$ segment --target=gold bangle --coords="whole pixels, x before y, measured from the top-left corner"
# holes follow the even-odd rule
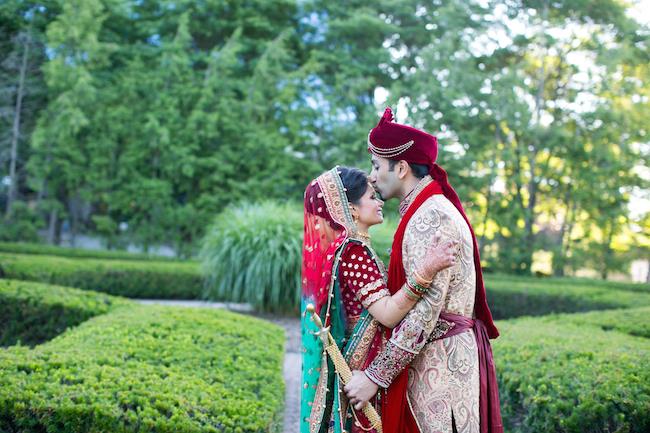
[[[416,279],[419,280],[418,283],[424,286],[428,286],[432,283],[433,279],[432,277],[430,280],[428,280],[424,278],[419,274],[417,269],[414,269],[413,275],[414,274]]]

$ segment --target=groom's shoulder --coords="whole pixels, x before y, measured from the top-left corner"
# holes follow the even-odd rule
[[[413,216],[412,220],[417,220],[437,215],[441,218],[445,218],[447,217],[451,218],[458,212],[453,203],[442,194],[435,194],[425,200],[415,212]]]
[[[417,232],[420,236],[425,232],[431,231],[432,233],[439,229],[448,226],[452,230],[455,226],[454,221],[459,214],[455,207],[444,195],[438,194],[430,197],[419,206],[406,226],[406,232]]]

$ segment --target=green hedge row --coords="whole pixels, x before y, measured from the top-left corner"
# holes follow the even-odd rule
[[[624,310],[608,311],[596,311],[588,313],[576,314],[557,315],[555,319],[562,322],[566,322],[578,325],[585,325],[597,327],[605,331],[612,330],[634,336],[650,338],[650,307],[643,307]]]
[[[41,282],[96,291],[133,298],[196,299],[201,298],[203,289],[203,280],[197,262],[170,262],[109,260],[70,258],[42,255],[16,254],[0,253],[0,277],[5,278]]]
[[[649,307],[639,309],[606,311],[592,313],[517,319],[498,323],[502,335],[492,343],[498,374],[503,415],[506,431],[517,433],[544,433],[548,432],[585,433],[617,432],[640,433],[650,431],[650,370],[647,363],[650,358],[650,339],[628,335],[637,334],[640,319],[643,323],[641,334],[648,335]]]
[[[104,294],[39,283],[10,280],[0,280],[0,346],[9,346],[17,343],[31,345],[38,344],[50,339],[61,333],[67,328],[77,325],[92,317],[108,312],[118,307],[132,304],[128,300]]]
[[[503,274],[488,274],[487,279],[495,278],[501,281],[509,281],[518,284],[521,282],[528,282],[532,281],[543,285],[547,282],[551,282],[554,284],[560,284],[567,287],[578,287],[604,288],[611,289],[646,293],[650,293],[650,284],[646,283],[626,282],[612,281],[599,279],[576,277],[531,277]]]
[[[24,254],[51,255],[55,256],[79,258],[114,259],[123,260],[143,260],[166,261],[180,261],[180,259],[170,257],[139,253],[131,253],[126,251],[108,250],[93,250],[78,248],[61,247],[52,245],[45,244],[6,242],[0,242],[0,252]]]
[[[125,307],[96,317],[36,348],[14,347],[0,351],[0,431],[29,433],[132,432],[219,433],[279,432],[284,393],[282,366],[284,335],[281,328],[260,320],[223,311],[144,306]]]
[[[603,282],[595,285],[593,280],[580,281],[576,279],[561,279],[549,278],[541,279],[533,277],[518,277],[489,274],[484,277],[491,311],[496,319],[505,319],[523,316],[537,316],[555,313],[569,313],[618,308],[626,308],[646,306],[650,306],[650,293],[645,293],[641,290],[629,290],[617,283]],[[636,286],[630,284],[627,288]]]

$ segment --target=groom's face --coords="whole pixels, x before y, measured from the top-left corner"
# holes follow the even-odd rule
[[[371,161],[372,169],[369,176],[369,180],[375,189],[380,195],[383,200],[394,198],[399,196],[401,181],[396,170],[390,168],[389,160],[385,158],[372,155]]]

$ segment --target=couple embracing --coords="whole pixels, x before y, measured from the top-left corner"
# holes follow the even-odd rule
[[[426,132],[394,122],[389,107],[368,137],[368,149],[371,155],[372,170],[369,176],[355,168],[335,167],[312,181],[306,189],[302,275],[303,305],[312,304],[322,323],[327,327],[353,373],[346,386],[342,383],[317,334],[318,329],[307,313],[302,316],[303,363],[300,432],[306,433],[403,433],[502,432],[498,390],[489,339],[498,336],[486,299],[476,240],[456,192],[448,183],[445,171],[436,164],[437,139]],[[367,228],[383,221],[381,195],[383,199],[399,198],[401,218],[394,237],[387,271],[372,248]],[[366,403],[374,406],[381,416],[381,427],[374,425],[361,410]]]

